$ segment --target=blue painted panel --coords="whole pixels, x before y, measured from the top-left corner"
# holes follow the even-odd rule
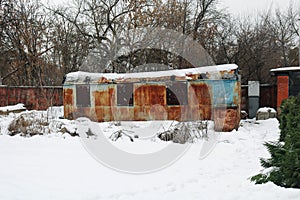
[[[236,80],[219,80],[214,82],[212,86],[213,90],[212,92],[213,94],[213,104],[216,105],[221,105],[236,106],[234,102],[234,98],[235,100],[238,96],[238,94],[239,93],[235,92],[235,89],[237,82]]]
[[[210,95],[212,99],[213,106],[219,106],[223,105],[232,106],[237,106],[237,105],[234,101],[234,99],[238,99],[239,95],[235,89],[237,87],[238,81],[236,80],[200,80],[196,82],[200,82],[208,85],[208,86],[213,89],[209,92],[211,93]]]

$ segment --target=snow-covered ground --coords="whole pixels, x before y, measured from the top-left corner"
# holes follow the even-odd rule
[[[275,141],[279,135],[278,122],[275,118],[263,121],[242,121],[239,130],[228,133],[221,133],[217,138],[217,144],[211,153],[204,159],[199,159],[199,153],[201,149],[201,141],[195,142],[181,158],[172,165],[162,170],[149,174],[135,175],[118,172],[104,166],[98,162],[85,150],[79,137],[72,137],[67,134],[61,134],[53,128],[49,130],[47,135],[38,135],[31,137],[9,136],[7,128],[14,118],[21,114],[11,114],[7,116],[0,116],[0,199],[18,199],[27,200],[54,199],[87,200],[110,199],[152,199],[190,199],[226,199],[230,200],[237,199],[265,199],[296,200],[300,199],[300,190],[282,188],[270,183],[262,185],[256,185],[248,179],[262,170],[259,161],[259,157],[268,157],[269,155],[263,143],[267,141]],[[151,144],[156,148],[165,145],[165,142],[157,140],[143,141],[143,147],[151,151]],[[55,124],[72,129],[74,122],[49,117],[54,121],[48,126]],[[136,143],[124,139],[115,142],[121,146],[127,146],[130,150]],[[54,116],[58,116],[59,111],[54,109]]]

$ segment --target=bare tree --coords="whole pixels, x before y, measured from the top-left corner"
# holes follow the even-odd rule
[[[298,14],[294,9],[292,3],[286,12],[282,12],[281,10],[277,9],[275,12],[275,17],[270,20],[269,19],[268,25],[270,28],[274,37],[276,38],[276,43],[279,48],[280,48],[281,54],[282,59],[281,64],[282,67],[294,65],[296,63],[297,57],[296,55],[291,55],[292,50],[297,47],[297,27],[296,29],[297,19]]]
[[[242,70],[243,82],[245,84],[250,80],[256,80],[265,83],[270,81],[271,77],[269,74],[269,70],[277,66],[280,61],[280,53],[275,41],[276,41],[274,36],[268,24],[271,17],[273,16],[269,13],[265,15],[258,15],[254,22],[252,22],[249,17],[245,20],[240,22],[239,31],[237,32],[238,46],[239,49],[238,52],[237,62]]]
[[[8,3],[4,5],[5,9],[5,15],[4,22],[5,26],[2,31],[2,36],[5,42],[3,45],[4,50],[8,57],[3,59],[8,59],[4,62],[9,64],[8,73],[2,77],[4,80],[9,77],[15,84],[22,85],[44,85],[44,75],[43,70],[45,63],[43,56],[53,47],[48,45],[47,28],[47,17],[40,12],[40,6],[39,2],[12,1],[8,1]]]
[[[147,3],[147,1],[135,1],[140,3],[136,6],[132,6],[132,1],[110,0],[74,0],[71,5],[72,6],[57,8],[51,8],[52,11],[66,20],[70,23],[73,24],[79,34],[80,33],[86,40],[90,40],[90,48],[94,50],[95,54],[101,55],[101,60],[97,60],[97,68],[105,68],[108,61],[114,58],[116,53],[122,45],[121,43],[120,32],[128,28],[126,21],[128,18],[128,14],[141,7],[145,6]],[[83,67],[87,67],[88,65],[83,65]]]

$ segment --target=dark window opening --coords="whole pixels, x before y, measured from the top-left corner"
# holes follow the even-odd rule
[[[90,102],[90,86],[88,85],[76,85],[76,97],[77,107],[90,107],[91,103]]]
[[[292,96],[297,96],[300,92],[300,72],[290,72],[289,75],[289,95]]]
[[[166,88],[167,104],[168,105],[186,105],[188,104],[187,91],[187,82],[170,82],[172,83],[168,83]]]
[[[133,83],[118,83],[117,86],[117,105],[120,106],[133,106]]]

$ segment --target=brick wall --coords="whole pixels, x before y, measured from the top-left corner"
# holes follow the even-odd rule
[[[278,111],[283,100],[288,98],[289,96],[289,77],[287,76],[277,76],[277,109]]]

